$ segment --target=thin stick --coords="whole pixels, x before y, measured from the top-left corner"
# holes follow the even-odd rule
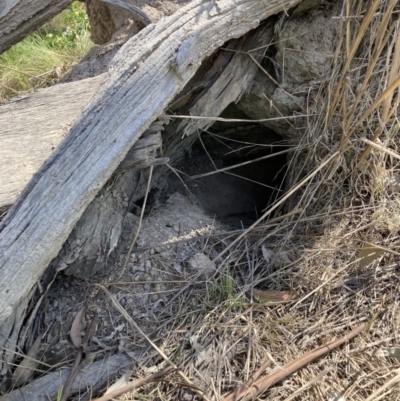
[[[191,196],[196,200],[196,198],[189,189],[182,178],[179,174],[178,171],[169,164],[167,163],[164,164],[177,176],[177,177],[180,181],[184,187],[187,193],[190,200],[192,201]]]
[[[399,381],[400,381],[400,373],[398,373],[396,376],[389,380],[385,383],[379,388],[370,395],[365,401],[369,401],[376,400],[376,397],[381,393],[388,388],[392,386]],[[397,368],[397,372],[399,372],[399,368],[398,370]]]
[[[145,195],[143,205],[140,216],[138,227],[135,235],[130,246],[124,265],[118,277],[117,281],[119,281],[122,276],[124,273],[129,259],[134,245],[135,244],[137,239],[140,232],[143,219],[147,201],[148,195],[150,191],[150,188],[153,170],[153,164],[150,168],[149,176]]]
[[[326,285],[341,273],[347,269],[351,266],[359,262],[362,258],[359,258],[343,266],[339,269],[330,277],[326,280],[324,281],[318,286],[308,293],[302,298],[295,303],[291,308],[293,310],[297,308],[297,306],[303,302],[319,290]]]
[[[228,238],[234,235],[242,233],[246,229],[238,229],[236,230],[224,231],[211,234],[197,236],[174,241],[165,242],[154,244],[150,246],[141,248],[136,248],[134,252],[143,252],[151,249],[155,247],[161,247],[172,246],[177,244],[186,243],[190,241],[211,238],[225,236]],[[280,221],[286,218],[302,212],[302,209],[296,209],[288,213],[277,217],[268,221],[268,223],[254,228],[254,231],[259,231],[264,230],[271,227]],[[107,282],[102,285],[111,285],[118,284],[118,282]],[[360,248],[343,248],[343,250],[357,250]],[[320,218],[320,215],[314,215],[315,219]],[[314,218],[308,218],[307,221],[312,221]],[[331,216],[342,215],[341,214],[331,214]],[[301,222],[304,220],[300,219],[296,222]],[[174,280],[173,283],[178,283],[179,281]],[[180,282],[187,282],[187,280],[184,280]],[[335,248],[336,250],[340,248]]]
[[[0,64],[1,69],[2,68],[5,68],[11,70],[20,74],[25,75],[31,78],[37,79],[38,80],[42,80],[36,76],[22,71],[8,66],[3,64]]]
[[[284,150],[279,152],[273,153],[269,155],[264,156],[248,161],[230,166],[220,169],[212,171],[207,173],[195,175],[196,176],[191,176],[190,179],[195,179],[204,177],[223,172],[240,167],[246,165],[263,160],[267,159],[284,154],[288,153],[292,151],[292,149],[287,149],[289,150]]]
[[[296,397],[298,395],[303,391],[316,382],[328,373],[333,370],[333,367],[329,367],[306,383],[299,389],[297,390],[287,398],[283,401],[289,401]]]
[[[265,361],[256,372],[246,381],[245,386],[248,387],[252,386],[258,379],[266,370],[267,368],[271,366],[272,362],[273,361]]]
[[[361,124],[365,122],[368,117],[378,108],[380,104],[384,102],[397,88],[400,84],[400,77],[398,77],[380,96],[363,114],[362,116],[358,118],[356,122],[346,135],[342,142],[344,145]],[[363,160],[364,156],[368,154],[369,150],[368,146],[360,156],[359,164]],[[374,136],[373,141],[377,140]]]
[[[258,380],[249,388],[244,387],[239,392],[233,393],[224,398],[222,401],[248,401],[256,399],[269,388],[273,385],[289,376],[309,363],[333,350],[356,336],[362,332],[366,326],[366,323],[360,325],[348,334],[337,340],[332,341],[307,353],[287,364],[281,369],[272,373],[266,377]]]
[[[251,308],[249,316],[249,324],[247,356],[246,360],[245,367],[244,366],[245,371],[249,371],[250,369],[250,364],[252,347],[253,333],[253,308]],[[254,284],[254,257],[251,264],[248,247],[248,238],[245,239],[246,256],[248,264],[251,285],[250,294],[250,305],[253,306],[253,302],[254,290],[253,292]],[[249,380],[249,376],[247,372],[246,372],[247,380]],[[242,226],[243,229],[243,223]]]
[[[107,401],[113,398],[115,398],[144,385],[154,382],[154,381],[158,381],[175,370],[172,366],[167,368],[153,374],[137,380],[133,382],[127,384],[110,392],[106,394],[101,397],[91,400],[93,401]]]
[[[275,117],[271,118],[254,120],[246,119],[231,119],[219,117],[203,116],[180,115],[166,115],[162,117],[171,118],[189,119],[198,120],[208,120],[224,122],[248,122],[250,123],[272,121],[292,119],[314,116],[317,114],[310,114],[308,115],[299,115],[280,117]]]
[[[121,313],[133,329],[135,329],[150,345],[170,366],[177,370],[178,373],[182,378],[191,388],[195,388],[189,378],[181,371],[179,369],[168,357],[152,340],[148,337],[131,317],[115,298],[102,284],[96,284],[108,295],[116,309]],[[193,390],[206,401],[209,401],[205,394],[200,390]]]
[[[375,148],[384,152],[396,158],[396,159],[400,159],[400,155],[393,151],[383,146],[376,143],[365,138],[360,138],[360,140]]]

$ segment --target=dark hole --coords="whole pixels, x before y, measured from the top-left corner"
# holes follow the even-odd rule
[[[160,192],[158,188],[152,188],[149,193],[147,199],[146,207],[147,213],[144,214],[148,214],[149,210],[153,207],[159,198]],[[145,196],[143,196],[143,197],[135,201],[130,207],[129,211],[134,214],[139,215],[144,204]]]
[[[211,214],[215,215],[223,221],[235,226],[239,224],[249,225],[257,219],[267,207],[283,194],[287,157],[287,145],[280,136],[263,125],[251,123],[222,123],[215,124],[205,132],[199,133],[199,137],[178,167],[182,171],[192,178],[183,176],[185,183],[191,192]],[[232,118],[249,119],[236,110],[232,108],[222,115]],[[200,175],[209,173],[218,169],[226,171],[199,177]],[[179,188],[179,183],[175,180],[175,185]],[[283,154],[276,156],[272,156],[279,152]]]

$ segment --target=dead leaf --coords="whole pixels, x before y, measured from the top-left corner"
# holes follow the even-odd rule
[[[23,385],[28,382],[31,378],[39,362],[37,358],[38,353],[42,336],[41,333],[36,339],[29,350],[27,354],[21,362],[15,371],[12,377],[12,387],[19,387]]]
[[[358,255],[359,261],[359,265],[360,267],[364,267],[366,266],[384,254],[385,250],[379,247],[377,247],[372,244],[365,244],[363,248],[360,249]]]
[[[86,311],[86,306],[84,306],[77,314],[71,326],[70,335],[71,340],[77,349],[81,346],[82,342],[81,334],[82,330],[82,320],[84,315]]]
[[[297,293],[291,290],[287,291],[275,291],[261,290],[254,288],[253,291],[254,297],[258,302],[264,306],[270,306],[284,303],[292,301],[297,299],[298,297]]]

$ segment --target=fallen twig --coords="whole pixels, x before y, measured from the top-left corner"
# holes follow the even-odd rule
[[[181,371],[179,369],[168,357],[142,330],[126,311],[109,291],[101,284],[97,284],[108,296],[112,302],[114,306],[125,318],[131,327],[142,335],[142,336],[172,368],[174,368],[182,378],[187,385],[193,387],[191,380]],[[209,401],[206,395],[202,390],[199,389],[195,391],[204,401]]]
[[[91,401],[107,401],[113,398],[117,397],[137,388],[155,381],[157,381],[176,370],[174,367],[171,366],[167,368],[153,374],[137,380],[133,382],[127,384],[106,394],[99,398],[93,399]]]
[[[247,384],[238,391],[231,394],[224,398],[222,401],[247,401],[254,400],[274,384],[289,376],[312,361],[338,347],[347,341],[353,338],[364,330],[366,323],[360,325],[348,334],[337,340],[332,341],[305,354],[284,366],[282,369],[274,372],[266,377],[256,381],[250,388]]]

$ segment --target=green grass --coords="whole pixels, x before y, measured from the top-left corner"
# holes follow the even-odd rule
[[[6,103],[10,98],[31,92],[35,89],[48,86],[56,82],[72,68],[88,51],[93,45],[89,38],[90,34],[88,18],[82,4],[75,2],[62,13],[4,53],[0,57],[0,103]]]

